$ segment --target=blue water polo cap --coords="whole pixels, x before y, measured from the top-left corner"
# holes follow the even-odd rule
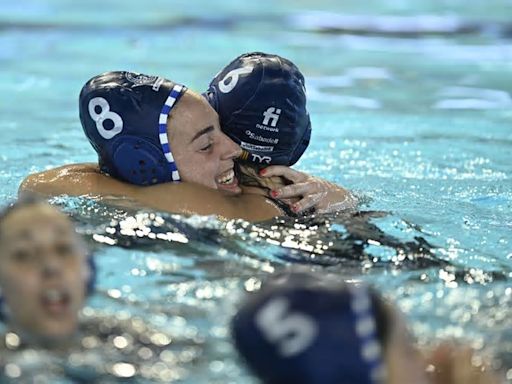
[[[383,382],[384,368],[382,360],[381,345],[377,338],[376,325],[371,298],[366,287],[352,284],[329,286],[308,274],[294,274],[282,276],[265,285],[260,292],[252,294],[232,320],[232,331],[236,346],[253,372],[266,384],[280,384],[284,383],[305,384],[319,383],[326,384],[374,384]]]
[[[150,76],[134,72],[116,71],[102,74],[90,79],[82,88],[79,99],[79,113],[84,132],[97,153],[101,170],[118,179],[139,185],[147,185],[180,180],[180,176],[172,154],[167,135],[167,118],[172,109],[186,90],[184,86],[158,76]]]
[[[288,60],[276,55],[254,52],[239,56],[218,73],[211,82],[208,89],[204,94],[210,104],[218,113],[222,130],[245,150],[242,158],[257,164],[292,165],[297,162],[309,144],[311,133],[310,117],[306,108],[306,96],[304,77],[296,66]]]

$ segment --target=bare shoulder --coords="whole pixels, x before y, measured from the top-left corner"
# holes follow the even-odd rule
[[[30,175],[22,182],[19,188],[19,193],[30,192],[48,196],[66,195],[95,197],[109,203],[127,205],[136,208],[150,208],[166,212],[191,214],[212,215],[228,218],[240,218],[252,221],[265,220],[282,214],[278,208],[264,197],[253,194],[233,195],[193,183],[166,183],[150,186],[138,186],[122,182],[100,172],[96,164],[72,164]]]
[[[98,182],[98,180],[107,177],[100,173],[97,165],[92,163],[77,164],[67,165],[29,175],[22,182],[17,193],[32,192],[47,196],[63,194],[76,195],[84,195],[90,192],[83,186],[92,185]]]
[[[230,219],[233,218],[240,218],[252,221],[259,221],[282,215],[282,212],[271,202],[263,196],[252,194],[233,195],[222,191],[212,189],[198,184],[182,182],[183,183],[170,183],[157,185],[140,189],[138,191],[136,199],[146,206],[157,209],[183,213],[209,215],[215,215]]]

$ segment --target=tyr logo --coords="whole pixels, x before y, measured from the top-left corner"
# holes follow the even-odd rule
[[[254,162],[265,163],[270,164],[271,160],[272,160],[271,157],[267,156],[262,156],[255,154],[251,154],[253,163]]]
[[[262,124],[265,125],[269,125],[269,121],[272,127],[276,127],[277,124],[281,113],[281,109],[277,109],[274,107],[269,107],[263,114],[264,118]]]

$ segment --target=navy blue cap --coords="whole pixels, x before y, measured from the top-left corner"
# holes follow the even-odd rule
[[[381,383],[384,376],[381,347],[376,335],[376,326],[371,297],[367,288],[362,285],[348,284],[329,286],[309,274],[294,274],[283,276],[268,283],[259,292],[252,294],[232,320],[232,331],[236,346],[252,370],[264,383],[275,384],[289,383],[300,384],[320,383],[325,384],[370,384]]]
[[[146,185],[181,180],[167,139],[167,118],[172,108],[187,88],[161,77],[122,71],[114,71],[96,76],[87,82],[82,89],[79,99],[79,108],[80,118],[85,134],[98,154],[100,167],[102,171],[116,178],[138,185]]]
[[[279,56],[257,52],[240,55],[218,73],[211,82],[208,89],[204,94],[213,108],[217,111],[222,129],[228,136],[245,150],[242,158],[257,164],[292,165],[299,159],[309,144],[311,133],[310,118],[306,108],[305,80],[302,74],[292,62]]]

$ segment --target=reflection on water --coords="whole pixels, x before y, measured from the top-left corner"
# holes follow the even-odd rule
[[[60,382],[64,379],[71,382],[118,382],[132,378],[150,380],[154,382],[173,382],[187,376],[187,367],[196,362],[201,353],[201,347],[204,341],[195,328],[188,325],[185,319],[177,317],[172,321],[178,325],[174,330],[168,328],[165,332],[149,326],[147,319],[133,316],[127,311],[107,315],[91,308],[85,308],[82,315],[80,332],[70,347],[50,353],[40,349],[33,349],[23,343],[14,332],[7,332],[1,345],[3,372],[2,382]]]
[[[445,109],[503,109],[512,107],[512,98],[508,92],[499,90],[485,89],[466,87],[448,87],[443,89],[439,92],[439,96],[443,98],[433,106],[434,108]]]
[[[481,31],[486,28],[485,24],[464,20],[456,16],[416,15],[412,16],[370,15],[350,15],[328,12],[317,12],[298,13],[291,18],[292,25],[298,28],[317,32],[332,33],[394,35],[407,36],[437,34],[442,34],[446,35],[455,34],[476,33]]]
[[[267,275],[290,268],[320,269],[341,279],[367,280],[395,300],[412,321],[412,325],[420,344],[429,347],[437,337],[469,337],[472,345],[484,355],[493,353],[498,356],[494,363],[501,368],[511,365],[512,290],[509,285],[512,269],[499,258],[475,258],[454,239],[445,239],[410,221],[385,211],[364,211],[296,219],[283,218],[256,224],[240,220],[220,221],[212,217],[184,216],[151,212],[125,212],[85,198],[58,198],[53,201],[71,215],[90,244],[96,251],[96,258],[101,266],[98,291],[83,312],[81,334],[74,347],[63,353],[50,354],[25,348],[11,333],[5,337],[5,376],[15,381],[36,374],[57,380],[116,382],[129,378],[159,382],[204,382],[205,376],[220,381],[232,376],[250,382],[234,355],[227,328],[228,321],[244,291],[258,290]]]
[[[84,327],[87,336],[81,341],[80,351],[65,359],[52,357],[53,363],[70,378],[101,376],[137,377],[163,381],[184,380],[189,382],[212,375],[220,380],[233,374],[241,378],[245,375],[237,364],[226,327],[243,292],[257,290],[268,274],[300,266],[310,269],[321,269],[342,279],[367,280],[383,290],[389,298],[397,299],[401,308],[413,321],[413,328],[421,344],[429,346],[436,337],[470,337],[472,345],[485,354],[497,353],[500,359],[495,362],[502,367],[510,364],[512,291],[508,283],[512,275],[510,266],[495,258],[464,262],[460,259],[466,252],[457,241],[447,238],[447,245],[442,245],[441,237],[389,212],[371,211],[296,219],[279,219],[257,224],[241,220],[219,221],[211,217],[184,216],[150,212],[128,213],[82,198],[54,200],[77,221],[80,229],[97,252],[97,259],[102,267],[99,289],[92,302],[121,312],[112,316],[88,307],[84,312],[85,320],[102,328],[101,337],[94,326]],[[128,249],[133,256],[124,260],[122,269],[116,255],[105,260],[110,250]],[[150,323],[161,330],[138,329]],[[107,285],[105,276],[120,280]],[[166,341],[155,346],[150,344],[161,339]],[[32,365],[21,367],[30,373]]]
[[[53,201],[72,216],[94,250],[99,268],[98,292],[91,298],[83,315],[85,332],[75,351],[66,357],[31,351],[17,356],[14,350],[3,372],[15,382],[23,375],[40,374],[54,382],[89,382],[96,377],[102,382],[128,379],[198,383],[253,383],[232,349],[226,325],[244,291],[257,290],[268,275],[290,268],[305,268],[372,283],[405,312],[420,343],[428,346],[439,337],[465,337],[482,353],[496,353],[496,367],[512,368],[512,247],[510,241],[512,197],[510,149],[512,142],[512,81],[511,2],[507,0],[444,1],[347,0],[224,2],[154,0],[148,7],[93,0],[82,4],[60,0],[22,0],[6,4],[0,16],[0,165],[0,197],[3,203],[15,197],[18,184],[29,173],[68,163],[97,161],[79,126],[75,101],[83,81],[104,70],[128,68],[146,73],[158,73],[202,91],[220,68],[243,51],[262,50],[289,56],[305,72],[314,138],[297,167],[358,191],[363,202],[360,213],[252,224],[242,221],[220,221],[210,217],[186,217],[150,212],[128,212],[84,199],[59,198]],[[112,326],[98,338],[95,324],[104,321]],[[158,346],[151,341],[155,332],[171,343]],[[147,329],[137,329],[142,319]]]

